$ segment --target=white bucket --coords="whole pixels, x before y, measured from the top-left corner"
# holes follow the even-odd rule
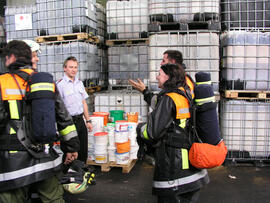
[[[130,151],[130,160],[137,159],[137,155],[139,148],[139,146],[131,146]]]
[[[118,152],[115,153],[116,157],[116,164],[128,164],[129,162],[129,152],[123,153],[116,153]]]
[[[107,147],[108,141],[108,133],[106,132],[99,132],[94,134],[95,140],[95,145],[106,145]]]
[[[128,122],[128,131],[130,131],[134,132],[135,131],[136,132],[137,123],[132,122]]]
[[[120,121],[116,121],[115,124],[115,130],[121,132],[129,131],[128,130],[128,122],[123,120],[118,120]]]
[[[103,131],[104,123],[104,117],[95,115],[92,115],[89,117],[92,123],[93,129],[92,128],[93,133],[101,132]]]
[[[130,142],[131,146],[133,146],[137,145],[137,135],[136,131],[134,132],[135,131],[130,131],[129,133],[129,137],[128,135]]]
[[[116,157],[115,152],[116,154],[116,148],[114,147],[108,147],[108,158],[111,163],[112,160],[112,162],[116,161]]]
[[[109,147],[115,147],[115,135],[114,131],[112,132],[110,132],[108,133]]]
[[[124,132],[115,131],[115,136],[114,136],[116,144],[117,143],[123,143],[128,141],[128,131]]]
[[[95,143],[95,138],[93,132],[88,132],[88,145],[94,145]]]
[[[98,163],[107,163],[107,145],[95,145],[95,162]]]

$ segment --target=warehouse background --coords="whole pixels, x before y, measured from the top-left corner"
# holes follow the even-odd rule
[[[216,100],[219,105],[220,127],[221,134],[229,150],[226,161],[236,164],[249,163],[262,165],[268,165],[270,158],[270,62],[270,2],[266,0],[195,0],[148,0],[113,1],[77,0],[15,0],[0,1],[0,44],[13,39],[29,39],[36,40],[41,46],[40,59],[38,69],[42,71],[50,72],[56,81],[63,76],[62,63],[67,56],[73,55],[78,58],[80,69],[78,75],[83,82],[90,96],[88,102],[91,113],[98,112],[122,111],[126,114],[132,112],[138,112],[140,121],[146,121],[148,115],[151,110],[143,100],[142,95],[133,89],[126,81],[130,78],[141,78],[151,91],[158,92],[156,77],[162,57],[162,53],[167,49],[176,49],[183,53],[186,70],[194,79],[197,72],[202,71],[211,73],[212,84]],[[1,58],[0,65],[0,72],[6,71]]]

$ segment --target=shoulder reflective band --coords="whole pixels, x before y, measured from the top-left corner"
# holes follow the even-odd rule
[[[38,83],[31,85],[31,92],[42,91],[50,91],[54,92],[54,84],[52,83]]]
[[[207,81],[203,82],[196,82],[196,85],[207,84],[211,85],[211,81]]]
[[[210,97],[202,99],[195,99],[195,101],[197,105],[201,105],[206,103],[215,102],[215,96],[211,97]]]
[[[182,163],[182,169],[189,169],[189,161],[188,154],[188,150],[186,149],[181,148]]]
[[[21,93],[19,89],[7,89],[5,90],[6,94],[7,95],[21,95]],[[23,89],[21,89],[21,90],[24,96],[25,93],[25,90]]]
[[[19,115],[17,103],[17,100],[8,100],[10,113],[10,119],[19,119]]]

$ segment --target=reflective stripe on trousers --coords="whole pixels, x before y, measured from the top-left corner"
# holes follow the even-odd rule
[[[185,177],[173,180],[167,181],[154,181],[153,183],[153,187],[156,188],[170,188],[179,186],[194,182],[206,176],[207,175],[207,171],[208,170],[204,169],[199,172],[190,176]]]

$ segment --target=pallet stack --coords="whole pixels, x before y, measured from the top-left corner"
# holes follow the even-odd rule
[[[223,97],[221,101],[220,116],[221,132],[229,151],[227,157],[227,163],[239,164],[248,163],[264,165],[270,163],[270,142],[269,135],[270,129],[269,127],[270,99],[270,34],[269,1],[263,0],[256,1],[254,0],[235,1],[229,0],[223,0],[221,3],[221,15],[223,32],[221,35],[222,60],[221,75],[221,87]]]
[[[180,1],[172,0],[168,1],[162,0],[149,0],[149,12],[150,22],[148,26],[149,34],[149,70],[150,74],[149,79],[149,88],[154,91],[159,91],[158,86],[156,81],[156,77],[162,60],[164,51],[168,49],[181,51],[186,67],[186,72],[192,76],[195,80],[195,73],[201,71],[209,72],[211,74],[212,84],[216,95],[219,95],[219,34],[220,30],[219,11],[219,0],[196,1],[195,0],[187,1]]]
[[[52,0],[46,1],[40,0],[36,0],[37,14],[36,12],[37,20],[37,32],[39,36],[35,39],[41,46],[41,51],[39,65],[39,70],[49,72],[53,74],[55,81],[63,77],[63,63],[66,58],[70,56],[75,56],[79,63],[79,67],[78,78],[84,82],[85,87],[94,86],[99,86],[100,71],[101,67],[99,66],[98,49],[97,45],[100,39],[96,36],[97,32],[96,7],[96,1],[94,0],[81,1],[69,0]]]

